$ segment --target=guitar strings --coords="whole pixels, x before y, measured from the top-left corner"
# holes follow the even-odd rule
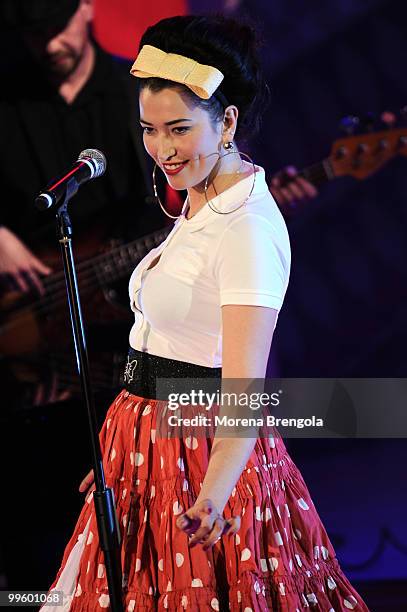
[[[164,228],[154,233],[135,240],[129,243],[115,247],[106,253],[102,253],[84,261],[78,263],[76,266],[77,271],[83,272],[88,268],[97,274],[99,273],[94,271],[98,264],[102,263],[104,260],[108,262],[110,260],[117,254],[125,250],[130,251],[136,245],[141,243],[141,248],[136,249],[136,253],[130,253],[130,257],[134,257],[134,254],[141,259],[146,251],[148,252],[150,249],[147,242],[151,240],[155,245],[157,240],[163,236],[166,237],[172,228]],[[63,270],[53,274],[52,277],[43,277],[43,283],[45,288],[51,290],[53,283],[57,286],[63,285],[65,288],[65,278]],[[133,264],[134,260],[133,260],[128,262]]]
[[[91,267],[93,272],[97,265],[105,260],[108,262],[114,255],[124,251],[125,250],[130,251],[136,244],[141,244],[141,248],[137,249],[136,255],[141,259],[146,251],[149,252],[150,248],[146,243],[150,240],[156,245],[157,238],[166,237],[172,228],[164,228],[154,233],[135,240],[129,243],[115,247],[106,253],[101,253],[76,265],[76,269],[82,272]],[[56,285],[65,284],[64,272],[62,271],[53,274],[52,277],[43,277],[43,283],[47,289],[51,289],[54,281]],[[130,253],[130,257],[134,257],[134,252]]]
[[[97,270],[96,266],[103,261],[114,260],[114,256],[125,249],[130,251],[136,245],[142,243],[142,248],[137,249],[137,257],[133,251],[128,259],[126,264],[126,273],[139,263],[144,256],[143,251],[148,253],[153,247],[148,248],[147,243],[150,239],[155,245],[157,240],[161,238],[159,245],[172,229],[171,227],[156,232],[127,244],[116,247],[107,253],[103,253],[92,258],[78,263],[76,267],[78,283],[81,291],[88,292],[96,287],[121,277],[113,270],[106,273],[101,269]],[[42,279],[46,295],[38,297],[33,304],[16,308],[14,312],[19,319],[7,322],[0,326],[1,331],[8,331],[21,325],[24,316],[29,317],[33,314],[44,315],[56,308],[60,302],[66,302],[66,285],[64,271],[52,274],[52,278],[46,277]],[[125,265],[116,263],[116,267]]]

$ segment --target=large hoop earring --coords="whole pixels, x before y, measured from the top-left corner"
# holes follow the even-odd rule
[[[156,199],[165,215],[170,218],[175,220],[181,217],[183,215],[182,214],[175,216],[171,215],[164,207],[159,197],[156,184],[155,176],[157,165],[156,163],[155,163],[152,174],[152,178],[154,194]]]
[[[253,167],[253,183],[249,193],[241,205],[240,205],[231,211],[226,212],[217,210],[210,202],[208,198],[207,191],[208,186],[209,174],[206,178],[204,188],[206,202],[213,212],[220,214],[230,214],[238,210],[245,205],[248,200],[253,192],[256,180],[256,171],[254,162],[251,157],[247,154],[236,150],[228,150],[222,157],[219,153],[219,159],[215,165],[220,162],[221,158],[231,154],[236,154],[240,156],[242,155],[249,160]],[[230,145],[227,149],[231,149]],[[240,173],[240,169],[236,173]]]

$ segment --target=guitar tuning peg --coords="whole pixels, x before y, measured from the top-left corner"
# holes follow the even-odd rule
[[[385,125],[386,127],[390,129],[394,127],[395,124],[397,119],[395,114],[393,112],[389,111],[385,111],[381,114],[380,118],[381,120]]]
[[[367,132],[371,132],[374,130],[375,122],[375,116],[372,112],[368,112],[363,118],[360,123],[361,127]]]
[[[359,125],[360,121],[358,117],[356,116],[349,115],[344,117],[343,117],[340,122],[340,130],[344,132],[348,135],[352,135]]]

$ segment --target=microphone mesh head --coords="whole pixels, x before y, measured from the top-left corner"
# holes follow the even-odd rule
[[[81,159],[86,158],[92,161],[95,168],[95,173],[93,178],[99,177],[104,174],[107,165],[107,161],[105,155],[100,151],[96,149],[84,149],[80,154],[78,160],[83,160]]]

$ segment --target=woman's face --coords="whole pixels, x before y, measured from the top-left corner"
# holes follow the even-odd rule
[[[144,145],[148,153],[165,173],[168,182],[175,190],[182,190],[198,186],[205,181],[218,160],[218,154],[222,131],[222,121],[214,126],[207,111],[197,106],[177,89],[167,88],[157,92],[153,92],[147,87],[141,90],[139,101],[140,105],[140,122],[143,129],[143,135]]]

